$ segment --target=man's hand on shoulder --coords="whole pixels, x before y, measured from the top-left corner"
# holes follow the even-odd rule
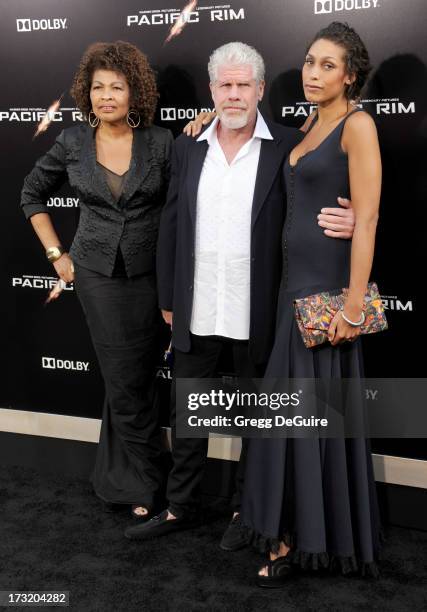
[[[318,216],[318,223],[320,227],[324,228],[325,235],[332,238],[351,239],[353,235],[355,224],[355,217],[353,209],[351,205],[351,201],[345,198],[338,197],[337,200],[341,208],[323,208]]]

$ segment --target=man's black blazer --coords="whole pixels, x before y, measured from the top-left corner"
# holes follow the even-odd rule
[[[93,129],[85,123],[65,129],[60,133],[51,149],[38,160],[34,168],[25,179],[21,197],[21,205],[27,218],[37,213],[50,211],[46,205],[47,201],[67,179],[79,198],[80,220],[70,251],[71,258],[82,266],[108,276],[112,275],[119,245],[122,253],[127,275],[133,276],[155,270],[155,253],[161,209],[165,203],[170,174],[170,157],[173,140],[171,131],[155,126],[134,130],[131,162],[120,199],[116,202],[107,184],[103,169],[96,162],[96,149]]]
[[[250,320],[249,351],[254,362],[262,364],[267,361],[274,339],[277,301],[282,269],[281,235],[286,211],[286,201],[283,180],[283,164],[288,154],[303,137],[303,133],[295,128],[289,128],[267,121],[273,140],[262,140],[252,208],[251,235]],[[196,204],[199,180],[209,144],[181,134],[173,146],[171,178],[166,204],[162,211],[157,252],[157,267],[159,304],[162,309],[173,311],[173,346],[186,353],[190,350],[190,338],[189,331],[193,300]]]

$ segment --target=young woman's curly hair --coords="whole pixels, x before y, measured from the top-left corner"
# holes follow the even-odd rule
[[[345,54],[344,62],[345,60],[347,74],[355,76],[355,80],[351,85],[347,86],[345,94],[348,100],[359,100],[362,90],[367,81],[368,76],[371,70],[369,55],[365,45],[355,30],[346,23],[337,22],[333,22],[318,32],[307,48],[306,54],[315,42],[320,39],[328,40],[344,48]]]
[[[94,71],[98,69],[110,70],[124,75],[130,88],[130,109],[139,113],[141,118],[141,127],[146,127],[152,124],[157,103],[158,95],[154,73],[149,64],[147,57],[136,46],[124,41],[118,41],[111,43],[98,42],[89,46],[82,58],[74,78],[70,92],[75,101],[77,106],[87,118],[91,109],[90,93],[91,83]]]

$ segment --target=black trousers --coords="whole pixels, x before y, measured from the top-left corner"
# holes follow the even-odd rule
[[[176,516],[190,515],[197,512],[200,502],[199,490],[207,457],[208,443],[208,438],[180,438],[176,436],[176,378],[211,378],[215,377],[218,362],[221,354],[226,345],[231,345],[233,353],[236,374],[240,377],[262,377],[265,370],[265,365],[257,365],[251,361],[248,350],[248,342],[213,336],[199,336],[191,334],[191,350],[187,353],[174,349],[174,375],[172,383],[171,406],[172,452],[173,466],[168,478],[167,489],[167,497],[169,501],[169,509]],[[232,499],[232,508],[238,512],[240,508],[248,440],[242,438],[242,449],[236,475],[235,492]]]
[[[105,399],[100,438],[92,481],[96,494],[105,501],[130,504],[139,503],[152,508],[163,485],[161,433],[156,405],[153,401],[156,359],[158,352],[158,334],[160,322],[160,313],[158,308],[155,274],[132,277],[108,277],[75,264],[75,288],[84,311],[105,385]]]

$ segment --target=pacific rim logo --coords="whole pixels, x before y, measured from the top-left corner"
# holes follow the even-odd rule
[[[314,0],[314,14],[329,14],[333,12],[348,11],[366,9],[375,8],[379,8],[379,0]]]
[[[53,289],[58,281],[58,278],[45,276],[36,276],[24,275],[21,277],[12,277],[12,286],[15,287],[50,290]],[[70,283],[65,286],[64,290],[69,291],[73,291],[74,287],[72,283]]]
[[[377,99],[373,100],[367,99],[361,101],[358,106],[366,110],[370,107],[373,107],[376,115],[399,115],[416,114],[416,106],[414,101],[405,103],[396,98],[386,99]],[[295,117],[301,116],[307,118],[317,107],[306,102],[302,102],[291,106],[282,106],[282,117],[292,116]]]
[[[158,378],[162,378],[168,380],[172,380],[172,378],[171,371],[169,367],[163,367],[165,366],[157,368],[156,377]]]
[[[42,369],[51,369],[55,370],[60,369],[76,371],[81,372],[89,372],[89,362],[66,360],[53,357],[42,357]]]
[[[43,31],[50,30],[67,29],[67,18],[37,19],[22,18],[20,19],[16,19],[17,29],[18,32],[22,32]]]
[[[214,6],[199,7],[195,10],[186,12],[182,12],[171,9],[153,10],[139,11],[139,15],[128,15],[126,24],[128,27],[132,26],[155,25],[172,25],[179,21],[186,23],[199,23],[201,13],[206,12],[209,14],[211,22],[216,21],[232,21],[245,19],[245,9],[241,8],[234,10],[228,5],[213,7]]]
[[[160,109],[161,122],[162,121],[191,120],[192,120],[201,112],[211,112],[215,109],[208,108],[192,109],[179,108],[171,107],[164,107]]]
[[[384,308],[384,310],[401,311],[406,311],[413,312],[414,308],[413,301],[409,300],[405,303],[398,299],[397,296],[381,296],[381,300]]]
[[[74,122],[79,122],[85,120],[82,112],[77,109],[71,108],[60,108],[59,110],[52,112],[43,108],[28,108],[11,108],[6,111],[0,111],[0,121],[17,122],[40,123],[45,118],[53,122],[62,122],[64,119],[64,113],[71,112],[71,120]]]

